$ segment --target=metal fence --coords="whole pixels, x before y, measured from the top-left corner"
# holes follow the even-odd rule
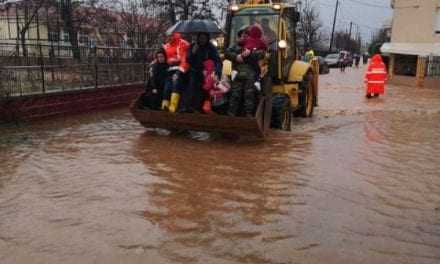
[[[427,75],[427,76],[431,77],[440,78],[440,57],[432,57],[432,56],[428,58]]]
[[[51,53],[52,47],[47,45],[29,45],[29,51],[36,50],[36,53],[29,52],[27,57],[19,56],[14,56],[14,52],[11,45],[0,45],[0,55],[10,55],[8,56],[2,56],[0,65],[2,76],[0,79],[0,87],[2,96],[19,96],[40,94],[71,90],[99,88],[114,85],[128,84],[145,82],[147,78],[148,66],[153,57],[155,49],[138,49],[116,48],[105,47],[90,48],[80,47],[81,55],[79,59],[74,59],[72,48],[64,46],[56,49],[55,54]]]
[[[109,9],[93,7],[85,4],[78,6],[68,6],[65,1],[46,2],[20,1],[8,1],[0,5],[0,100],[5,97],[31,95],[81,89],[94,89],[107,86],[145,82],[147,75],[147,68],[152,58],[154,51],[164,40],[164,30],[169,24],[166,20],[166,15],[160,8],[149,10],[138,9],[134,10],[116,11]]]
[[[3,75],[2,83],[3,95],[11,97],[18,96],[41,94],[73,90],[99,88],[114,85],[129,84],[145,82],[146,78],[146,69],[147,65],[143,63],[98,64],[82,64],[59,66],[61,65],[21,66],[15,66],[5,67],[2,69]]]
[[[153,55],[153,51],[158,48],[154,46],[148,49],[113,47],[97,47],[93,48],[87,47],[81,47],[73,48],[70,46],[35,44],[26,44],[27,55],[23,57],[21,51],[23,47],[19,45],[7,43],[0,43],[0,66],[39,66],[40,64],[49,65],[62,65],[78,63],[91,63],[93,62],[110,64],[115,63],[139,63],[151,60]],[[74,55],[76,51],[77,56]]]

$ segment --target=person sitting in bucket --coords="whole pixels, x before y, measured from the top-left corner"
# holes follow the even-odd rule
[[[197,34],[196,42],[191,44],[190,51],[188,55],[188,60],[190,67],[190,84],[188,87],[188,91],[184,108],[187,112],[202,111],[203,102],[210,97],[209,93],[203,89],[204,79],[205,79],[204,72],[204,62],[208,60],[212,61],[214,65],[214,70],[212,76],[216,81],[220,80],[222,72],[222,62],[216,47],[210,42],[210,34],[201,32]]]
[[[166,81],[168,77],[168,72],[169,66],[167,62],[165,50],[161,49],[155,53],[155,58],[150,66],[149,75],[148,81],[146,85],[146,89],[145,93],[142,98],[142,105],[148,108],[155,110],[159,110],[161,107],[162,97],[164,92]]]
[[[223,75],[221,80],[217,80],[215,73],[215,65],[214,61],[210,60],[206,60],[204,63],[204,81],[203,88],[209,95],[209,97],[205,99],[202,109],[204,113],[213,114],[211,113],[226,114],[227,108],[225,94],[229,91],[230,87],[229,82],[227,76]]]
[[[256,92],[255,83],[257,79],[259,70],[255,67],[258,67],[258,62],[265,57],[265,52],[253,52],[249,49],[245,49],[244,46],[249,37],[248,34],[248,27],[238,30],[238,39],[234,45],[226,50],[224,57],[232,62],[232,69],[233,69],[231,77],[232,82],[229,101],[228,111],[228,115],[233,116],[239,116],[243,110],[244,114],[249,117],[253,117],[256,101]],[[241,109],[241,102],[244,101],[244,109]],[[253,64],[249,62],[255,62]]]
[[[169,72],[163,96],[162,107],[163,110],[168,110],[171,112],[176,112],[179,106],[180,95],[184,90],[185,85],[184,83],[185,75],[189,69],[189,65],[187,61],[187,57],[189,45],[187,41],[183,39],[180,33],[173,33],[170,38],[169,42],[164,45],[163,47],[166,53],[167,61],[169,66],[168,72]]]

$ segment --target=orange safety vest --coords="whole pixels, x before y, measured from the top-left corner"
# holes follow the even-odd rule
[[[190,66],[187,61],[188,50],[190,46],[188,42],[181,38],[180,34],[174,33],[171,41],[163,45],[167,58],[167,63],[171,66],[171,70],[174,67],[182,72],[187,72]],[[177,66],[173,61],[177,61]]]

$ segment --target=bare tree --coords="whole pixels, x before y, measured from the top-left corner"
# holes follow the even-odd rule
[[[359,53],[360,51],[360,46],[359,39],[356,39],[358,40],[352,38],[349,33],[340,31],[335,33],[335,45],[336,49],[341,50],[345,50],[349,51],[353,53]]]
[[[319,18],[319,12],[314,4],[314,0],[304,0],[301,11],[301,15],[299,23],[299,27],[298,38],[301,43],[302,43],[304,48],[309,47],[316,48],[320,45],[324,38],[322,30],[322,23]]]
[[[197,18],[202,19],[211,19],[215,20],[219,22],[222,12],[227,6],[229,0],[151,0],[152,4],[156,5],[160,9],[161,9],[167,13],[170,24],[175,24],[177,21]]]
[[[163,39],[166,29],[170,26],[165,12],[157,8],[157,6],[153,5],[148,1],[144,0],[116,0],[118,8],[118,15],[120,18],[119,25],[122,31],[127,35],[129,43],[127,44],[133,47],[143,48],[148,47],[156,47],[161,38]]]
[[[116,22],[118,22],[117,16],[109,10],[108,2],[97,0],[88,0],[84,1],[76,0],[59,0],[61,18],[64,27],[64,31],[68,33],[69,37],[69,41],[71,45],[73,53],[73,57],[79,60],[81,56],[78,43],[78,34],[85,25],[89,28],[98,29],[102,30],[107,28],[111,28],[117,32]]]
[[[380,47],[381,47],[383,43],[388,42],[390,41],[390,37],[386,29],[378,29],[374,34],[371,42],[368,49],[370,54],[376,54],[380,53]]]
[[[21,0],[23,1],[14,2],[15,8],[15,12],[17,23],[17,39],[19,39],[22,47],[22,53],[24,57],[28,56],[26,41],[28,38],[29,32],[32,28],[36,28],[39,36],[39,19],[42,15],[44,8],[52,4],[52,0]],[[2,1],[8,5],[12,5],[12,3],[7,3],[7,1]],[[17,46],[18,49],[18,43]]]

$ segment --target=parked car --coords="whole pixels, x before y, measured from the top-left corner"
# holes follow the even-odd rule
[[[329,67],[327,63],[323,57],[319,56],[317,56],[317,58],[319,62],[319,74],[328,74],[330,72]]]
[[[329,67],[338,67],[339,59],[340,54],[338,53],[332,53],[334,54],[329,54],[324,58],[326,59],[324,59],[328,66]]]

